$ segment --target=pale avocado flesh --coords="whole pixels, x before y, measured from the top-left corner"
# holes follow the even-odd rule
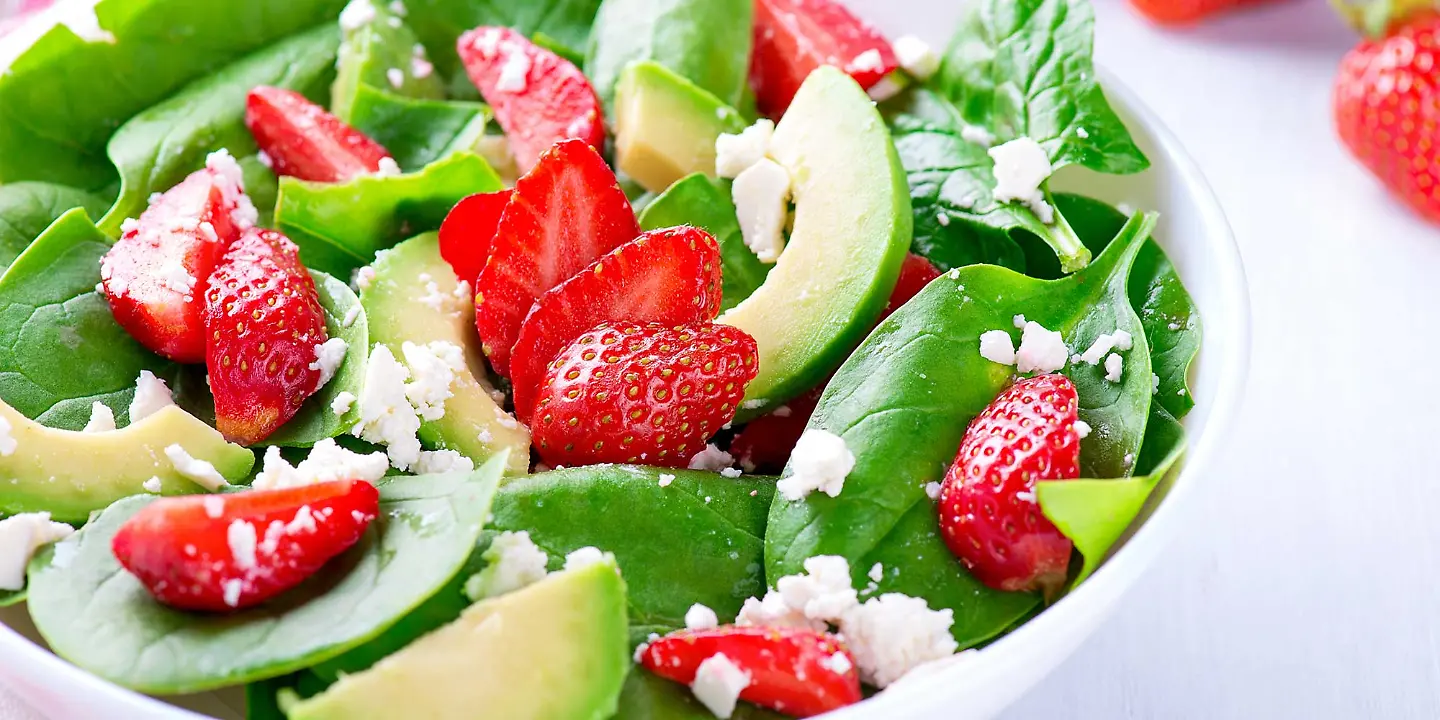
[[[400,359],[404,341],[421,345],[436,341],[450,342],[464,349],[471,372],[458,374],[451,388],[453,396],[445,402],[445,416],[421,426],[420,438],[427,447],[449,449],[471,458],[477,465],[503,451],[510,450],[507,474],[522,474],[528,471],[530,433],[502,408],[497,398],[502,397],[489,382],[474,325],[473,297],[468,290],[456,291],[461,284],[448,263],[440,256],[437,235],[429,233],[411,239],[378,254],[372,266],[375,276],[369,287],[361,291],[361,302],[366,312],[372,341],[384,344]]]
[[[363,672],[345,676],[325,692],[287,708],[289,720],[358,720],[406,717],[465,720],[477,717],[510,718],[533,720],[600,720],[613,716],[630,662],[625,586],[612,559],[576,569],[557,572],[528,587],[472,605],[457,620],[425,636]]]
[[[737,133],[744,129],[745,123],[739,112],[711,94],[658,63],[646,61],[630,64],[622,74],[618,84],[615,103],[616,159],[619,170],[637,181],[648,191],[659,193],[686,175],[697,172],[713,175],[715,171],[715,139],[722,133]]]
[[[760,354],[759,374],[747,389],[745,402],[736,419],[742,421],[762,414],[823,381],[872,328],[893,288],[912,237],[913,221],[907,182],[888,130],[870,98],[846,73],[824,66],[809,75],[775,132],[769,152],[791,175],[795,214],[789,243],[762,286],[743,302],[716,320],[746,331],[756,339]]]
[[[14,451],[0,457],[0,515],[48,511],[54,520],[75,523],[86,521],[91,512],[102,509],[122,498],[151,491],[143,486],[152,478],[160,479],[160,495],[202,494],[205,489],[177,471],[164,450],[175,443],[196,459],[209,462],[231,483],[245,480],[254,465],[255,455],[246,448],[226,442],[219,432],[178,407],[167,407],[124,428],[105,432],[78,432],[46,427],[31,420],[0,400],[0,417],[9,424],[8,436],[15,441]]]

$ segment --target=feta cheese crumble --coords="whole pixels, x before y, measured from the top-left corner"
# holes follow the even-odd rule
[[[349,308],[344,316],[341,324],[343,328],[351,328],[360,316],[363,309],[361,305],[357,304]]]
[[[1045,201],[1041,186],[1053,171],[1048,155],[1039,143],[1029,137],[1022,137],[989,149],[989,154],[994,161],[994,173],[996,180],[994,199],[999,203],[1018,202],[1028,205],[1042,221],[1048,224],[1053,221],[1053,209]]]
[[[336,395],[330,406],[332,413],[338,416],[342,416],[350,412],[357,398],[354,394],[347,391],[343,391]]]
[[[1016,361],[1016,351],[1013,340],[1009,333],[1003,330],[992,330],[981,334],[979,342],[979,352],[983,358],[1002,365],[1013,366]]]
[[[26,568],[37,550],[45,545],[65,539],[74,533],[74,528],[68,524],[52,521],[48,512],[18,514],[0,521],[0,590],[17,591],[24,589],[26,582]]]
[[[961,137],[964,141],[984,147],[989,148],[994,144],[995,139],[994,135],[985,129],[978,126],[966,125],[961,129]]]
[[[1104,365],[1106,372],[1105,379],[1112,383],[1117,383],[1121,381],[1123,370],[1123,359],[1119,354],[1112,353],[1105,358]]]
[[[116,44],[116,37],[109,31],[101,28],[98,17],[93,4],[76,4],[60,15],[59,22],[85,43],[97,43]]]
[[[405,79],[404,71],[399,68],[390,68],[386,70],[386,79],[393,89],[399,89],[403,86]]]
[[[373,267],[367,265],[357,269],[353,275],[352,280],[352,287],[358,292],[362,292],[369,289],[374,281],[375,277],[375,272]]]
[[[1068,359],[1068,350],[1060,332],[1048,330],[1038,323],[1030,320],[1026,325],[1022,334],[1022,341],[1016,353],[1016,370],[1021,373],[1037,372],[1044,373],[1054,372],[1064,367]]]
[[[227,527],[227,543],[236,567],[243,571],[252,569],[256,567],[257,533],[254,525],[241,519],[236,519]]]
[[[606,560],[608,558],[613,561],[613,555],[603,552],[594,546],[587,546],[578,549],[566,555],[563,569],[567,571],[581,569]]]
[[[238,607],[241,594],[243,590],[243,581],[239,579],[230,579],[222,582],[222,599],[225,604],[230,607]]]
[[[377,10],[369,0],[352,0],[342,11],[339,17],[339,23],[342,29],[347,32],[353,32],[373,22],[377,15]]]
[[[323,343],[313,346],[316,360],[309,365],[309,369],[320,371],[320,376],[315,390],[322,388],[332,380],[339,368],[343,364],[348,348],[348,344],[343,338],[330,338]]]
[[[474,601],[515,591],[544,579],[547,573],[548,555],[535,545],[526,531],[505,531],[497,535],[482,556],[487,564],[485,568],[466,581],[465,593]]]
[[[715,140],[716,160],[716,176],[723,178],[734,178],[752,166],[766,158],[775,127],[774,121],[762,118],[738,134],[721,133]]]
[[[259,212],[249,197],[244,191],[243,172],[236,160],[227,149],[222,148],[206,156],[206,168],[212,172],[218,180],[217,185],[227,203],[233,206],[231,213],[232,222],[241,230],[247,229],[257,224],[259,220]]]
[[[884,69],[884,60],[879,50],[872,48],[861,53],[854,58],[847,69],[847,71],[873,72]]]
[[[840,628],[859,668],[862,681],[883,689],[919,665],[953,655],[959,647],[950,632],[954,613],[949,609],[931,610],[925,600],[898,593],[887,593],[853,608],[841,619]]]
[[[418,460],[421,449],[417,434],[421,424],[420,417],[407,398],[407,381],[410,377],[410,371],[397,360],[387,346],[378,343],[371,351],[360,396],[357,401],[360,418],[351,431],[352,435],[373,443],[385,445],[390,462],[396,469],[407,470]]]
[[[455,344],[447,341],[434,341],[421,346],[407,341],[403,343],[402,350],[412,378],[405,386],[405,395],[421,419],[428,421],[440,420],[445,414],[444,404],[453,395],[451,387],[457,374],[467,371],[463,350]]]
[[[1073,426],[1078,438],[1083,439],[1089,436],[1092,431],[1091,425],[1082,420],[1076,420]]]
[[[252,488],[260,490],[296,487],[331,481],[353,479],[375,483],[385,476],[389,465],[384,453],[359,454],[339,446],[334,439],[327,438],[316,443],[311,449],[307,457],[296,466],[292,466],[282,456],[279,448],[273,446],[267,449],[263,462],[263,468],[252,483]]]
[[[752,678],[750,673],[741,669],[722,653],[718,653],[703,660],[698,667],[691,688],[695,697],[718,718],[729,718],[734,712],[741,692],[750,685]]]
[[[1117,329],[1113,334],[1103,334],[1097,337],[1091,346],[1080,356],[1083,361],[1092,366],[1098,365],[1112,349],[1127,351],[1133,347],[1133,336],[1126,331]]]
[[[156,494],[161,494],[163,487],[163,481],[157,476],[153,476],[142,483],[142,489],[149,493]]]
[[[819,428],[812,428],[804,431],[792,452],[791,463],[792,474],[777,483],[777,490],[788,500],[792,502],[802,500],[817,489],[831,497],[837,497],[842,490],[844,481],[855,465],[855,458],[840,436]]]
[[[661,473],[658,477],[658,486],[662,488],[667,487],[676,479],[676,476],[672,474]]]
[[[471,459],[453,450],[438,450],[436,451],[422,451],[412,469],[415,474],[440,474],[458,472],[470,472],[474,470],[474,464]]]
[[[392,177],[401,175],[402,171],[397,162],[391,156],[384,156],[378,161],[375,175],[379,177]]]
[[[688,465],[688,469],[715,472],[719,472],[732,466],[734,462],[733,456],[727,452],[721,450],[713,444],[708,444],[704,450],[692,457]]]
[[[778,260],[785,247],[784,229],[787,222],[792,189],[790,175],[784,167],[772,160],[765,157],[736,176],[732,188],[732,195],[745,244],[762,263],[771,264]]]
[[[928,498],[932,500],[938,500],[942,490],[942,485],[938,482],[931,482],[926,484],[924,489]]]
[[[820,662],[822,667],[838,675],[845,675],[853,669],[854,665],[847,653],[843,651],[837,651]]]
[[[500,92],[517,93],[524,92],[528,86],[528,77],[532,64],[530,59],[523,50],[517,47],[513,47],[509,49],[495,88]]]
[[[164,453],[178,473],[209,491],[214,492],[229,484],[210,462],[194,458],[180,444],[172,444],[164,448]]]
[[[100,402],[93,402],[90,417],[82,432],[92,433],[113,431],[117,429],[115,418],[113,412],[109,406]]]
[[[914,35],[905,35],[894,41],[892,47],[902,69],[915,78],[922,81],[929,79],[939,68],[941,60],[939,56],[929,44]]]
[[[159,379],[150,370],[142,370],[137,380],[135,395],[129,407],[129,417],[132,425],[155,413],[164,408],[174,404],[171,393],[164,380]]]
[[[713,629],[719,626],[718,616],[714,610],[703,604],[695,603],[688,609],[684,617],[686,630],[706,630]]]

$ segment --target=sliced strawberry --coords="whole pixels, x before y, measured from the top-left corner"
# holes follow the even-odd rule
[[[291,418],[320,383],[317,347],[328,340],[323,312],[312,277],[300,262],[298,247],[278,231],[250,229],[234,243],[214,271],[206,298],[206,362],[215,405],[217,428],[231,441],[249,445],[263,440]]]
[[[126,521],[112,539],[112,551],[122,566],[138,578],[159,602],[182,610],[226,612],[253,607],[301,583],[337,555],[355,544],[380,511],[377,488],[363,480],[344,480],[291,488],[217,495],[159,498]]]
[[[581,272],[541,297],[524,321],[514,344],[511,366],[517,416],[529,423],[538,390],[548,365],[555,360],[558,352],[585,332],[604,322],[655,322],[672,325],[713,320],[718,315],[721,298],[721,269],[718,245],[707,232],[689,226],[652,231],[612,251]]]
[[[674,325],[615,322],[599,325],[562,349],[549,366],[538,394],[533,428],[534,444],[542,459],[551,465],[578,466],[605,463],[643,463],[656,466],[685,467],[723,425],[730,422],[759,366],[755,340],[739,329],[706,322]]]
[[[476,283],[476,321],[483,348],[496,372],[509,377],[511,351],[523,320],[541,295],[580,272],[597,259],[640,234],[635,215],[610,168],[593,148],[577,140],[562,141],[545,153],[533,169],[518,182],[501,217],[489,258]],[[560,341],[562,345],[598,323],[597,319]]]
[[[782,115],[809,74],[822,64],[841,68],[867,90],[896,69],[899,62],[889,42],[877,31],[835,0],[755,0],[754,44],[751,63],[750,77],[760,111],[773,119]]]
[[[457,42],[457,49],[467,73],[493,111],[497,121],[509,140],[519,169],[527,173],[536,163],[543,152],[560,140],[577,139],[599,149],[604,146],[605,132],[601,103],[589,81],[578,67],[550,51],[535,45],[518,32],[504,27],[479,27],[463,34]]]
[[[1004,391],[968,426],[955,460],[944,478],[939,499],[940,529],[949,548],[977,578],[992,588],[1008,591],[1045,590],[1049,595],[1061,587],[1066,578],[1072,543],[1041,512],[1034,494],[1036,481],[1073,479],[1079,476],[1078,395],[1072,382],[1064,376],[1051,374],[1022,379]]]
[[[932,281],[940,277],[942,273],[927,259],[912,253],[907,255],[902,265],[896,285],[882,313],[880,320],[887,318],[896,310],[911,300]]]
[[[721,654],[737,668],[749,675],[749,682],[740,693],[740,699],[796,717],[811,717],[859,702],[863,699],[858,672],[853,657],[840,639],[833,635],[804,628],[781,628],[723,626],[709,630],[677,631],[643,646],[638,655],[640,664],[657,675],[685,684],[694,684],[702,662]]]
[[[453,268],[458,278],[473,285],[488,259],[501,216],[512,195],[512,190],[474,194],[463,199],[448,213],[439,230],[438,241],[441,255]]]
[[[216,154],[205,169],[199,170],[157,198],[136,221],[127,220],[122,226],[122,235],[101,262],[102,286],[116,321],[143,345],[166,358],[183,363],[199,363],[206,356],[203,324],[204,298],[211,272],[229,244],[239,236],[241,228],[253,223],[253,207],[243,196],[237,168],[227,155]],[[241,204],[252,210],[249,216],[236,210]]]
[[[363,175],[379,173],[383,169],[398,172],[393,159],[384,147],[294,91],[262,85],[252,90],[247,99],[245,122],[260,148],[269,158],[272,169],[278,175],[318,182],[344,182]]]

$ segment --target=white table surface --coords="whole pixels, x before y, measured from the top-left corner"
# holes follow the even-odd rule
[[[1427,378],[1440,348],[1440,230],[1415,219],[1388,197],[1346,154],[1331,130],[1330,84],[1338,60],[1355,40],[1320,0],[1292,0],[1181,32],[1156,30],[1131,15],[1121,0],[1097,0],[1099,60],[1137,91],[1181,138],[1207,173],[1234,225],[1249,273],[1255,314],[1254,358],[1247,402],[1229,452],[1198,497],[1191,525],[1088,643],[1007,714],[1007,718],[1440,718],[1440,527],[1431,508],[1440,507],[1440,471],[1423,461],[1434,446],[1435,394],[1396,385],[1410,378]],[[855,0],[888,31],[916,31],[939,44],[952,26],[954,0]],[[32,718],[0,690],[0,718]]]

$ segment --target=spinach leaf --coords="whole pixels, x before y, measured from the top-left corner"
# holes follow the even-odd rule
[[[343,278],[353,270],[370,262],[376,253],[407,237],[437,229],[450,209],[468,194],[500,190],[504,186],[485,160],[471,153],[457,153],[416,173],[387,177],[367,176],[339,184],[310,183],[287,177],[281,179],[275,219],[277,227],[300,246],[305,265]]]
[[[747,81],[751,47],[753,7],[751,0],[603,0],[595,19],[585,70],[606,107],[610,108],[621,72],[632,62],[650,60],[665,66],[731,106],[738,106]]]
[[[699,172],[678,181],[663,193],[649,202],[638,217],[642,230],[651,230],[682,225],[692,225],[705,230],[715,237],[720,247],[722,267],[722,313],[750,296],[764,281],[773,265],[761,263],[753,252],[744,244],[735,209],[730,196],[730,181],[711,179]]]
[[[323,439],[335,437],[350,429],[358,420],[358,406],[342,415],[336,415],[330,407],[339,394],[346,392],[358,397],[362,388],[370,345],[367,320],[359,299],[346,283],[319,271],[311,271],[324,312],[328,337],[345,339],[348,348],[342,364],[330,382],[309,398],[294,417],[267,439],[264,444],[291,447],[308,447]],[[351,311],[357,313],[349,326],[345,325],[345,319]]]
[[[0,274],[55,220],[70,209],[80,207],[93,217],[99,217],[110,205],[109,201],[97,195],[64,186],[41,182],[21,182],[12,184],[0,185]]]
[[[369,19],[358,27],[346,29],[340,46],[336,80],[331,89],[331,112],[348,123],[354,125],[352,113],[357,94],[361,88],[390,88],[401,96],[439,100],[444,98],[443,81],[432,72],[415,73],[416,65],[425,68],[428,61],[423,48],[414,34],[387,3],[368,0],[354,0],[370,4]]]
[[[489,116],[488,107],[478,103],[405,98],[362,85],[357,91],[351,110],[351,124],[385,147],[404,171],[417,172],[429,165],[460,151],[473,151],[484,135]]]
[[[18,604],[25,601],[27,597],[27,589],[23,589],[16,591],[0,591],[0,608],[7,607]]]
[[[716,716],[696,699],[694,693],[687,685],[662,678],[638,666],[627,675],[614,720],[712,720]],[[739,702],[729,720],[782,720],[788,717],[744,702]]]
[[[531,37],[531,41],[538,46],[548,50],[579,67],[583,66],[585,60],[584,51],[566,45],[554,38],[542,32],[537,32]]]
[[[258,151],[244,121],[247,94],[257,85],[272,85],[290,88],[320,98],[332,77],[339,32],[332,27],[323,27],[296,36],[243,59],[193,83],[169,99],[131,118],[115,134],[108,146],[108,154],[121,174],[121,194],[115,205],[98,224],[102,231],[117,237],[122,220],[138,215],[146,207],[150,193],[167,190],[203,164],[207,153],[226,147],[237,158],[253,155]]]
[[[0,397],[28,417],[56,428],[80,431],[89,420],[92,402],[101,401],[112,409],[120,426],[128,425],[128,408],[140,370],[148,369],[167,376],[173,365],[146,350],[115,322],[106,299],[95,290],[100,280],[100,262],[112,241],[92,224],[81,207],[65,213],[20,255],[0,279],[0,336],[8,340],[0,345]]]
[[[114,42],[87,42],[63,25],[56,25],[17,58],[0,77],[0,183],[39,179],[85,189],[99,189],[114,182],[115,170],[104,154],[106,145],[116,128],[129,118],[175,93],[178,89],[266,45],[322,23],[333,22],[345,0],[254,0],[247,2],[196,2],[192,0],[99,0],[94,9],[101,28],[114,36]]]
[[[951,607],[955,612],[954,636],[969,646],[999,633],[1039,602],[1035,595],[995,592],[973,579],[951,555],[939,537],[935,506],[924,493],[926,483],[941,480],[969,423],[1010,380],[1013,368],[991,362],[978,355],[979,336],[988,330],[1013,330],[1013,315],[1022,314],[1066,336],[1074,352],[1084,351],[1098,335],[1125,328],[1135,336],[1134,347],[1124,355],[1127,368],[1119,384],[1104,380],[1102,369],[1083,364],[1066,368],[1080,394],[1081,416],[1096,429],[1082,450],[1082,470],[1096,477],[1126,476],[1139,451],[1150,406],[1150,375],[1146,346],[1125,289],[1130,267],[1153,227],[1154,217],[1136,216],[1112,245],[1087,268],[1060,281],[1035,280],[996,266],[978,265],[948,272],[883,322],[830,380],[809,425],[839,434],[857,459],[838,498],[816,493],[798,503],[775,497],[766,536],[767,574],[770,580],[800,571],[803,560],[818,554],[838,554],[849,559],[858,579],[877,561],[887,569],[878,589],[926,597],[933,607]]]
[[[140,495],[116,502],[69,540],[72,556],[62,565],[54,562],[54,549],[42,550],[30,566],[31,614],[39,630],[56,653],[105,679],[130,688],[151,693],[195,692],[287,674],[335,656],[377,636],[448,583],[470,555],[489,509],[505,460],[499,457],[472,473],[389,478],[380,485],[382,513],[359,543],[295,589],[263,606],[227,615],[185,613],[161,605],[115,560],[109,546],[120,525],[154,499]]]

